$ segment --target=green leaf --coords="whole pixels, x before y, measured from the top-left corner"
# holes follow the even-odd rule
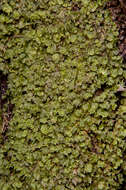
[[[8,4],[4,4],[2,8],[2,9],[5,13],[10,14],[12,11],[12,7]]]
[[[53,61],[58,62],[60,58],[59,56],[60,55],[56,53],[56,55],[55,53],[52,57]]]
[[[87,173],[91,173],[92,171],[92,164],[89,163],[85,165],[85,170]]]

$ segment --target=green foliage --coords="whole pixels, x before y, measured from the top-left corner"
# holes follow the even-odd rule
[[[123,180],[123,175],[120,170],[123,164],[123,154],[126,147],[125,143],[126,133],[125,121],[126,107],[124,101],[125,95],[119,107],[118,105],[119,99],[116,93],[118,86],[123,83],[125,66],[123,65],[116,46],[118,35],[116,25],[112,22],[108,11],[104,9],[105,0],[77,0],[73,1],[59,0],[22,0],[18,1],[14,0],[2,0],[0,3],[1,8],[0,23],[0,51],[1,55],[0,62],[0,69],[8,74],[8,93],[11,98],[11,103],[15,105],[13,112],[13,116],[7,134],[7,139],[4,144],[0,148],[0,189],[3,190],[64,190],[68,189],[73,190],[118,190]]]

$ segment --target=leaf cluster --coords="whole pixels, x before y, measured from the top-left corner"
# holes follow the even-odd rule
[[[126,148],[125,142],[126,134],[125,120],[126,110],[125,95],[121,102],[116,93],[118,85],[122,84],[126,75],[124,66],[118,52],[116,45],[118,38],[118,34],[116,26],[112,21],[108,11],[104,9],[105,0],[77,0],[73,1],[59,0],[19,0],[2,0],[0,3],[1,8],[0,23],[0,69],[8,74],[8,94],[10,94],[12,104],[14,104],[13,115],[7,135],[7,139],[4,145],[0,146],[0,190],[7,190],[65,190],[69,189],[74,190],[118,190],[123,180],[122,167],[124,163],[124,159],[123,155]]]

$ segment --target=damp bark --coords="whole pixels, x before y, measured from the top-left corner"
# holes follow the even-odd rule
[[[119,33],[119,40],[117,44],[118,48],[119,48],[119,52],[123,59],[124,67],[125,70],[126,68],[126,1],[124,0],[112,0],[108,2],[107,7],[109,9],[113,20],[117,25]],[[122,186],[121,184],[120,190],[126,190],[126,174],[125,176],[124,172],[122,167],[122,172],[124,176],[124,180]],[[121,93],[122,92],[118,92],[117,94],[118,98],[118,104],[120,104],[122,98]],[[125,158],[126,152],[123,153],[125,154],[124,156]],[[126,79],[125,81],[125,86],[126,84]]]
[[[118,45],[121,56],[123,57],[124,61],[126,61],[126,29],[125,31],[126,27],[126,1],[124,0],[112,0],[108,2],[107,7],[110,11],[112,16],[113,21],[117,24],[119,32],[119,40],[117,45]]]

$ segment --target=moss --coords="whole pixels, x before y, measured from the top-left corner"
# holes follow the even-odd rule
[[[76,190],[118,190],[123,180],[123,175],[120,170],[123,164],[123,154],[125,150],[125,111],[123,103],[119,102],[119,98],[116,93],[119,86],[124,84],[125,72],[125,67],[116,47],[118,36],[116,25],[112,22],[108,11],[104,9],[106,1],[78,0],[74,1],[56,0],[41,0],[35,1],[21,0],[21,2],[4,0],[0,2],[2,11],[0,18],[1,25],[0,32],[0,47],[1,57],[0,68],[8,73],[8,93],[11,99],[11,103],[15,105],[13,115],[7,135],[7,140],[1,148],[0,161],[0,190],[20,189],[25,190],[38,190],[42,189],[55,190],[63,190],[67,189]]]

